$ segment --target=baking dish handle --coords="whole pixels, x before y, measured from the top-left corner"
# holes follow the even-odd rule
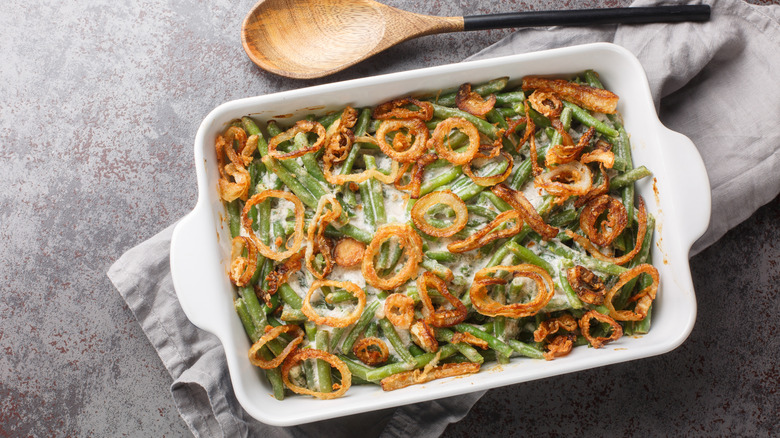
[[[204,212],[200,201],[193,211],[180,220],[174,229],[171,242],[170,264],[173,283],[179,301],[183,310],[190,321],[201,329],[214,333],[212,325],[214,318],[214,313],[208,310],[216,310],[224,305],[218,294],[210,293],[225,287],[218,282],[225,277],[223,272],[218,271],[221,265],[215,265],[207,262],[214,259],[209,257],[203,257],[203,254],[213,254],[219,252],[216,232],[208,232],[210,225],[208,212]]]
[[[662,132],[662,142],[675,145],[675,159],[670,161],[671,165],[677,167],[667,174],[673,179],[671,186],[675,188],[675,210],[680,223],[685,225],[680,243],[686,255],[689,251],[694,242],[704,234],[708,227],[711,214],[711,190],[707,172],[700,154],[694,144],[687,136],[665,128]]]

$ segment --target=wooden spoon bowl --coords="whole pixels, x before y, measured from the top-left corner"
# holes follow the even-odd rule
[[[254,63],[267,71],[294,78],[317,78],[342,70],[405,40],[429,34],[463,30],[463,17],[436,17],[410,13],[369,0],[260,0],[248,14],[242,28],[242,43],[247,54]]]

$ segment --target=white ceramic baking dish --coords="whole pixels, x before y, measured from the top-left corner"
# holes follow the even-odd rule
[[[248,413],[260,421],[274,425],[293,425],[445,397],[548,377],[665,353],[679,346],[692,330],[696,314],[696,304],[688,260],[690,246],[707,229],[710,213],[710,189],[705,169],[697,150],[688,138],[664,127],[657,117],[643,68],[631,53],[615,44],[599,43],[436,67],[336,83],[232,101],[216,107],[202,122],[195,140],[195,156],[199,196],[195,209],[176,226],[172,239],[171,264],[174,285],[183,310],[194,325],[217,336],[223,344],[236,398]],[[326,401],[300,396],[292,396],[280,402],[272,398],[270,387],[258,368],[252,366],[246,358],[250,343],[233,308],[234,289],[226,276],[230,239],[216,187],[218,178],[214,148],[215,138],[231,120],[247,115],[256,115],[262,121],[278,115],[292,115],[293,120],[311,113],[321,114],[350,105],[357,107],[374,105],[397,97],[455,87],[464,82],[478,83],[506,75],[517,83],[525,75],[563,75],[579,73],[587,69],[597,70],[607,87],[620,96],[618,108],[631,135],[635,165],[644,165],[653,171],[654,177],[640,182],[637,187],[657,221],[653,259],[660,272],[661,285],[653,314],[653,324],[649,334],[639,337],[625,337],[601,349],[577,348],[569,355],[550,362],[520,358],[499,367],[489,365],[476,375],[436,381],[387,393],[373,385],[353,386],[343,398]]]

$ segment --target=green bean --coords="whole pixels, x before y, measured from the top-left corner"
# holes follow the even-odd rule
[[[327,296],[325,301],[329,304],[337,304],[349,301],[355,301],[357,298],[351,293],[345,290],[339,290],[331,292]]]
[[[420,196],[423,196],[435,190],[448,184],[460,176],[462,175],[462,166],[455,166],[441,173],[430,179],[424,181],[421,185]]]
[[[387,221],[384,202],[384,196],[380,182],[373,178],[370,178],[365,182],[369,184],[370,190],[370,202],[372,203],[376,221],[377,221],[377,225],[384,225]],[[375,157],[370,155],[365,155],[364,159],[367,169],[376,169],[377,167]]]
[[[267,156],[263,158],[263,162],[266,166],[271,171],[300,199],[302,203],[311,208],[316,209],[319,200],[302,184],[297,179],[294,175],[279,164],[279,161],[273,158]]]
[[[246,333],[250,339],[252,343],[256,342],[261,336],[261,332],[258,331],[255,326],[248,311],[246,304],[243,298],[239,297],[234,300],[234,307],[239,318],[244,328]]]
[[[467,209],[469,213],[475,215],[480,216],[489,220],[493,220],[497,217],[497,213],[487,208],[481,206],[475,205],[467,205]],[[493,192],[484,191],[480,194],[480,198],[488,193],[492,193]]]
[[[452,278],[453,273],[449,268],[441,264],[437,261],[426,256],[425,255],[419,265],[442,279],[446,280]]]
[[[255,327],[260,331],[261,331],[258,337],[262,336],[262,331],[268,323],[267,322],[267,318],[262,306],[257,298],[253,287],[248,286],[238,288],[239,295],[240,295],[246,305],[247,310]]]
[[[645,166],[640,166],[615,177],[610,180],[610,189],[618,189],[624,187],[637,181],[641,179],[653,175]]]
[[[438,262],[452,262],[456,260],[457,256],[446,250],[441,251],[429,251],[425,252],[425,256]]]
[[[432,104],[434,109],[434,117],[445,119],[452,117],[458,117],[463,118],[472,123],[477,129],[480,132],[492,139],[497,139],[497,128],[487,121],[461,110],[447,107],[435,104]]]
[[[426,353],[412,358],[412,362],[399,362],[372,369],[366,373],[366,380],[374,382],[377,382],[385,378],[398,373],[422,368],[430,362],[438,355],[440,361],[455,354],[458,350],[453,344],[447,344],[440,347],[438,353]]]
[[[469,333],[487,342],[490,348],[494,349],[497,353],[502,354],[508,357],[512,355],[512,348],[508,345],[494,336],[472,325],[464,323],[460,323],[451,327],[458,331]]]
[[[387,318],[384,318],[378,321],[384,335],[392,346],[399,358],[409,364],[414,363],[415,359],[400,338],[393,325]]]
[[[554,274],[554,269],[551,264],[529,249],[513,241],[507,241],[506,247],[523,261],[540,267],[546,270],[550,274]]]
[[[302,307],[303,301],[302,299],[289,284],[285,283],[278,287],[278,292],[285,303],[290,305],[294,309],[299,311]]]
[[[520,91],[514,91],[510,92],[500,93],[496,94],[496,105],[499,106],[506,105],[510,105],[514,104],[518,102],[522,102],[525,100],[525,96],[524,92]]]
[[[354,343],[372,320],[380,303],[379,301],[373,301],[367,305],[357,322],[356,321],[351,330],[345,338],[341,348],[342,352],[347,354],[351,352]]]
[[[499,211],[503,212],[508,211],[513,209],[513,207],[505,201],[490,191],[484,191],[479,195],[485,198],[496,207]]]
[[[573,263],[568,264],[568,265],[561,268],[558,273],[558,278],[560,285],[567,297],[568,302],[573,309],[581,309],[583,306],[583,304],[579,297],[573,289],[571,285],[568,280],[566,273],[567,271],[566,267],[573,267]]]
[[[532,172],[532,161],[530,158],[523,161],[523,162],[516,166],[516,170],[512,176],[508,185],[514,190],[521,190],[522,186],[530,179]]]
[[[539,359],[543,359],[544,355],[542,351],[535,347],[517,340],[508,340],[507,343],[512,349],[522,355],[530,358]]]
[[[373,234],[349,224],[336,228],[330,224],[326,229],[325,234],[327,237],[334,238],[350,237],[356,240],[366,244],[370,243],[373,238]]]
[[[228,216],[228,220],[231,237],[234,238],[240,235],[241,223],[241,209],[240,200],[236,199],[236,200],[226,203],[226,208]]]
[[[343,109],[338,111],[333,112],[320,117],[317,121],[325,127],[326,129],[342,116],[343,112]]]
[[[603,89],[604,87],[599,77],[598,73],[593,70],[586,70],[584,74],[584,78],[587,84],[592,87],[596,88]]]
[[[338,355],[339,359],[346,365],[353,377],[357,377],[365,381],[370,381],[367,377],[368,372],[372,371],[373,369],[363,364],[344,355]]]
[[[508,77],[503,77],[501,78],[497,78],[485,83],[474,86],[471,90],[476,93],[483,96],[483,97],[492,93],[496,93],[504,89],[508,82]],[[450,92],[435,98],[435,102],[440,105],[452,107],[456,105],[456,100],[457,92]]]
[[[545,128],[551,126],[551,123],[549,119],[536,111],[533,108],[529,108],[531,118],[534,124],[538,128]],[[520,116],[525,116],[525,112],[524,103],[520,102],[513,104],[512,107]]]
[[[484,360],[483,356],[474,348],[470,345],[464,342],[459,342],[453,344],[463,356],[465,356],[470,362],[483,364]],[[454,335],[454,332],[445,328],[435,328],[435,337],[438,341],[443,342],[452,343],[452,339]]]
[[[553,241],[549,241],[548,246],[553,253],[573,261],[589,269],[605,273],[611,275],[619,275],[627,270],[626,268],[612,263],[602,261],[581,253],[570,248],[565,245],[557,243]]]
[[[322,183],[327,185],[328,183],[317,161],[315,153],[312,152],[302,155],[301,159],[304,166],[309,175],[310,175]],[[295,149],[304,149],[310,147],[306,132],[300,132],[294,136]]]
[[[566,108],[570,108],[572,112],[573,118],[577,120],[581,123],[588,126],[593,127],[599,132],[609,137],[617,137],[619,134],[614,128],[599,120],[592,116],[589,112],[573,103],[564,100],[563,103]]]
[[[331,392],[332,390],[331,368],[328,362],[321,359],[316,359],[316,367],[318,378],[318,391],[325,393]],[[322,330],[316,331],[315,340],[315,347],[319,350],[329,352],[329,335],[328,331]]]

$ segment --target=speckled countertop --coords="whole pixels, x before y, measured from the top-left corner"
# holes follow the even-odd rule
[[[106,270],[123,252],[179,219],[195,205],[196,195],[192,142],[200,121],[213,108],[227,100],[339,80],[456,62],[509,34],[508,30],[432,36],[406,43],[342,73],[321,80],[297,81],[266,74],[250,63],[241,48],[238,29],[253,1],[68,0],[54,1],[3,0],[0,7],[0,436],[186,436],[190,433],[178,415],[168,391],[171,380],[126,305],[106,277]],[[776,199],[691,262],[700,312],[692,335],[680,348],[663,356],[490,391],[464,420],[447,428],[444,436],[586,435],[771,435],[780,433],[778,312],[780,308],[780,201]],[[568,2],[510,0],[458,2],[394,0],[385,3],[427,14],[457,15],[566,7]],[[622,0],[575,2],[580,7],[628,5]]]

